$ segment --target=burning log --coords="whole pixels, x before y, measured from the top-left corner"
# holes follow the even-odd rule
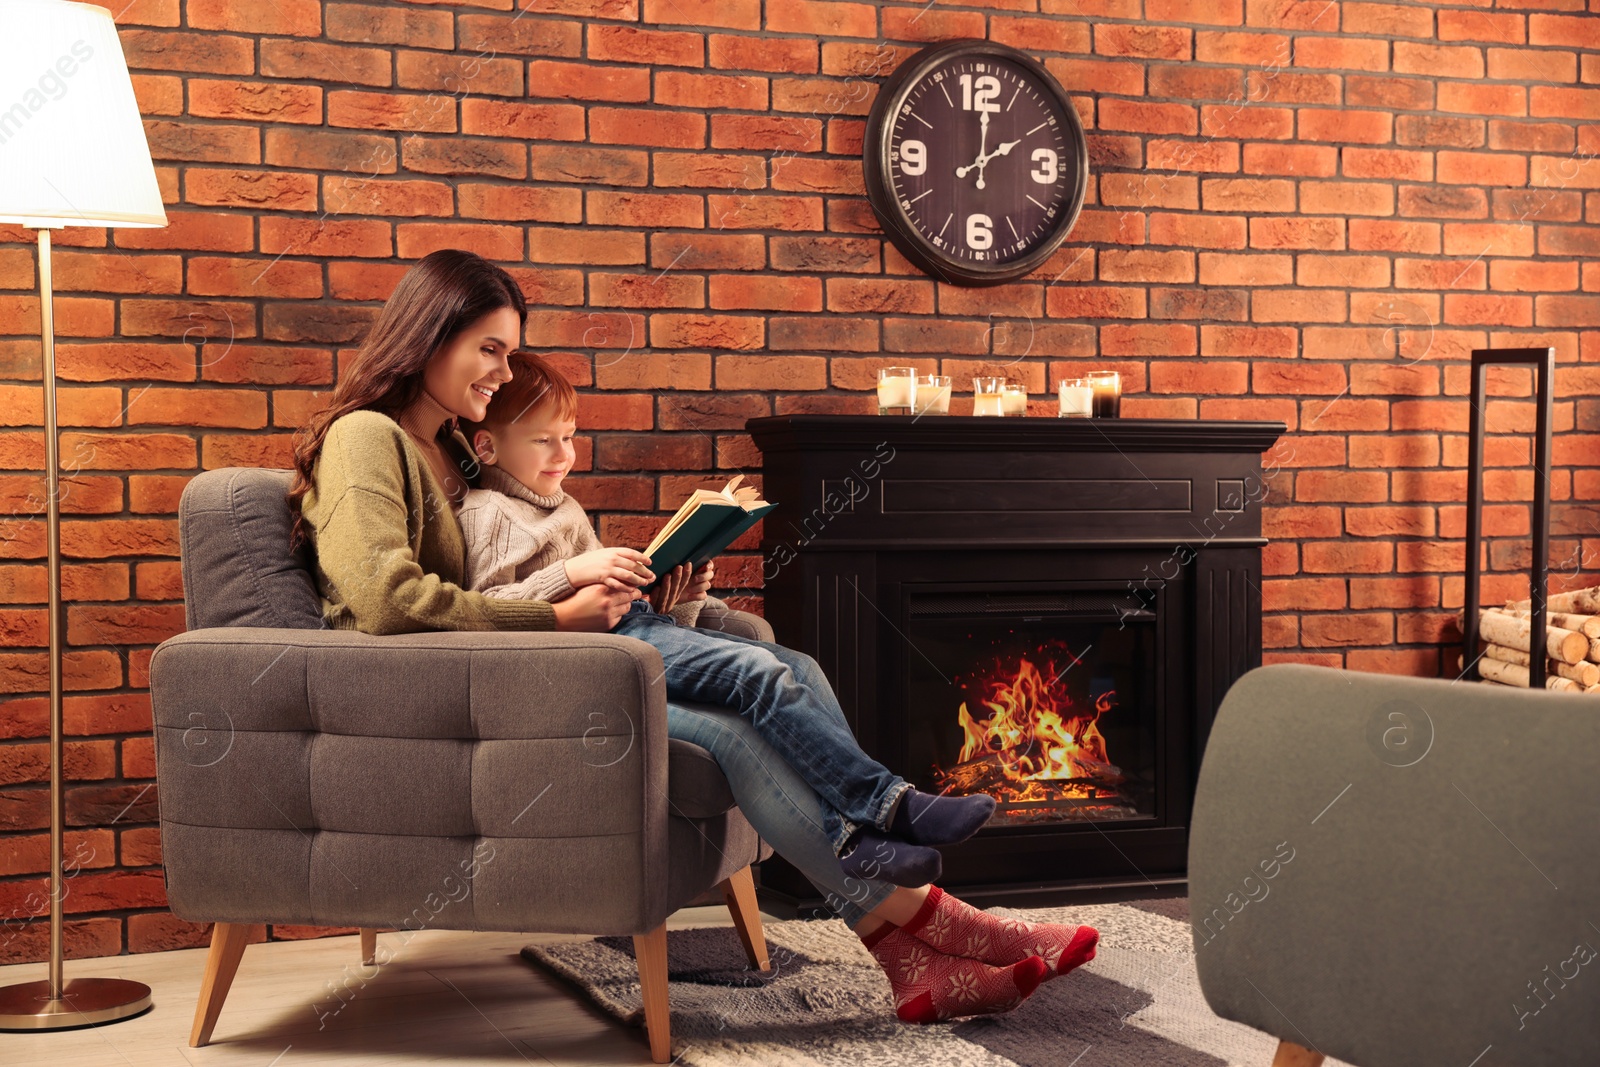
[[[1530,688],[1530,667],[1484,656],[1477,661],[1477,668],[1481,677],[1498,683],[1521,688]],[[1574,692],[1585,692],[1585,687],[1574,680],[1553,674],[1546,677],[1545,688],[1550,690]],[[1458,656],[1458,663],[1462,662]]]
[[[1561,677],[1573,680],[1586,688],[1600,685],[1600,664],[1587,661],[1577,664],[1569,664],[1558,662],[1548,664],[1548,670]],[[1531,667],[1531,655],[1527,652],[1507,648],[1494,644],[1488,644],[1484,653],[1484,658],[1497,660],[1527,668]]]
[[[1026,655],[1013,672],[989,678],[971,701],[962,701],[955,713],[964,740],[956,763],[948,769],[932,768],[940,793],[968,795],[987,793],[1003,804],[1052,806],[1130,815],[1135,811],[1120,787],[1125,780],[1122,771],[1111,762],[1097,722],[1117,704],[1114,691],[1101,692],[1088,707],[1077,708],[1064,689],[1056,684],[1062,673],[1052,662],[1044,672]]]
[[[1008,775],[1004,766],[991,755],[963,761],[948,769],[935,769],[938,791],[947,795],[969,795],[987,793],[1003,803],[1036,802],[1077,798],[1122,801],[1120,785],[1123,780],[1120,770],[1113,765],[1106,764],[1103,772],[1092,776],[1020,782]]]

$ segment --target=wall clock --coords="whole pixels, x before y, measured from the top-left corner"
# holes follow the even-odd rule
[[[961,40],[927,47],[903,63],[884,84],[869,114],[863,150],[865,183],[871,205],[885,232],[906,257],[932,276],[960,285],[987,286],[1018,278],[1037,268],[1063,241],[1077,219],[1086,195],[1088,171],[1085,133],[1067,94],[1040,63],[1015,49],[987,41]]]

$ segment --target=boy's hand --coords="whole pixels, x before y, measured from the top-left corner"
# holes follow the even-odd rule
[[[668,613],[682,598],[691,581],[691,572],[689,563],[683,563],[666,573],[654,589],[647,594],[655,611],[660,614]]]
[[[618,590],[641,587],[654,580],[654,574],[648,567],[649,557],[636,550],[625,548],[603,548],[574,556],[563,562],[568,581],[575,589],[594,584],[605,584],[609,589]]]
[[[708,560],[702,567],[694,571],[690,581],[681,601],[702,601],[706,599],[715,573],[715,565],[714,560]]]

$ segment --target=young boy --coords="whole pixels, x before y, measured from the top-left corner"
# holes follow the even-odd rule
[[[934,881],[940,870],[940,854],[929,846],[966,840],[986,822],[995,807],[990,796],[940,797],[920,792],[862,752],[824,675],[810,658],[777,645],[693,626],[704,606],[726,611],[727,605],[706,595],[715,569],[709,564],[690,575],[687,563],[665,577],[648,597],[637,599],[612,632],[645,640],[663,654],[668,698],[699,701],[736,709],[788,760],[824,802],[825,828],[847,874],[915,886]],[[647,557],[634,549],[602,547],[582,507],[560,487],[572,464],[577,395],[568,381],[536,355],[518,352],[510,357],[513,379],[496,390],[482,423],[462,427],[481,462],[479,488],[468,492],[458,514],[467,546],[468,587],[491,597],[561,600],[589,583],[636,589],[654,580]]]

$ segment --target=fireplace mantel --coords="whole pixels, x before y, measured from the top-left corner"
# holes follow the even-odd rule
[[[958,548],[973,543],[1016,546],[1155,546],[1203,540],[1214,546],[1261,546],[1260,503],[1267,489],[1261,479],[1261,456],[1286,430],[1282,422],[950,416],[792,415],[749,419],[745,425],[764,456],[763,493],[781,506],[766,522],[765,548],[782,554],[802,541],[812,551],[846,551],[874,547]]]
[[[945,450],[961,447],[982,450],[1012,450],[1018,448],[1079,452],[1164,452],[1168,451],[1264,453],[1286,430],[1285,423],[1211,420],[1054,418],[1035,416],[1018,417],[799,414],[748,419],[745,426],[765,454],[786,451],[855,451],[887,440],[898,448]]]
[[[1110,760],[1139,757],[1154,802],[1123,818],[1033,821],[1036,810],[1016,810],[964,844],[945,848],[944,884],[984,903],[1045,902],[1075,891],[1181,883],[1186,875],[1189,810],[1201,753],[1221,697],[1238,677],[1261,662],[1262,455],[1285,431],[1283,423],[1027,417],[817,415],[754,418],[745,425],[763,454],[763,496],[779,505],[763,522],[765,612],[779,642],[810,654],[822,665],[863,748],[909,779],[923,773],[955,719],[950,688],[927,690],[931,678],[973,678],[970,648],[1070,646],[1070,655],[1105,657],[1138,632],[1137,649],[1117,661],[1089,662],[1072,686],[1114,670],[1137,681],[1118,688],[1140,708],[1137,730],[1121,734]],[[777,859],[761,865],[762,894],[770,905],[806,910],[821,902],[799,873]],[[951,618],[971,619],[957,634],[946,625]]]

